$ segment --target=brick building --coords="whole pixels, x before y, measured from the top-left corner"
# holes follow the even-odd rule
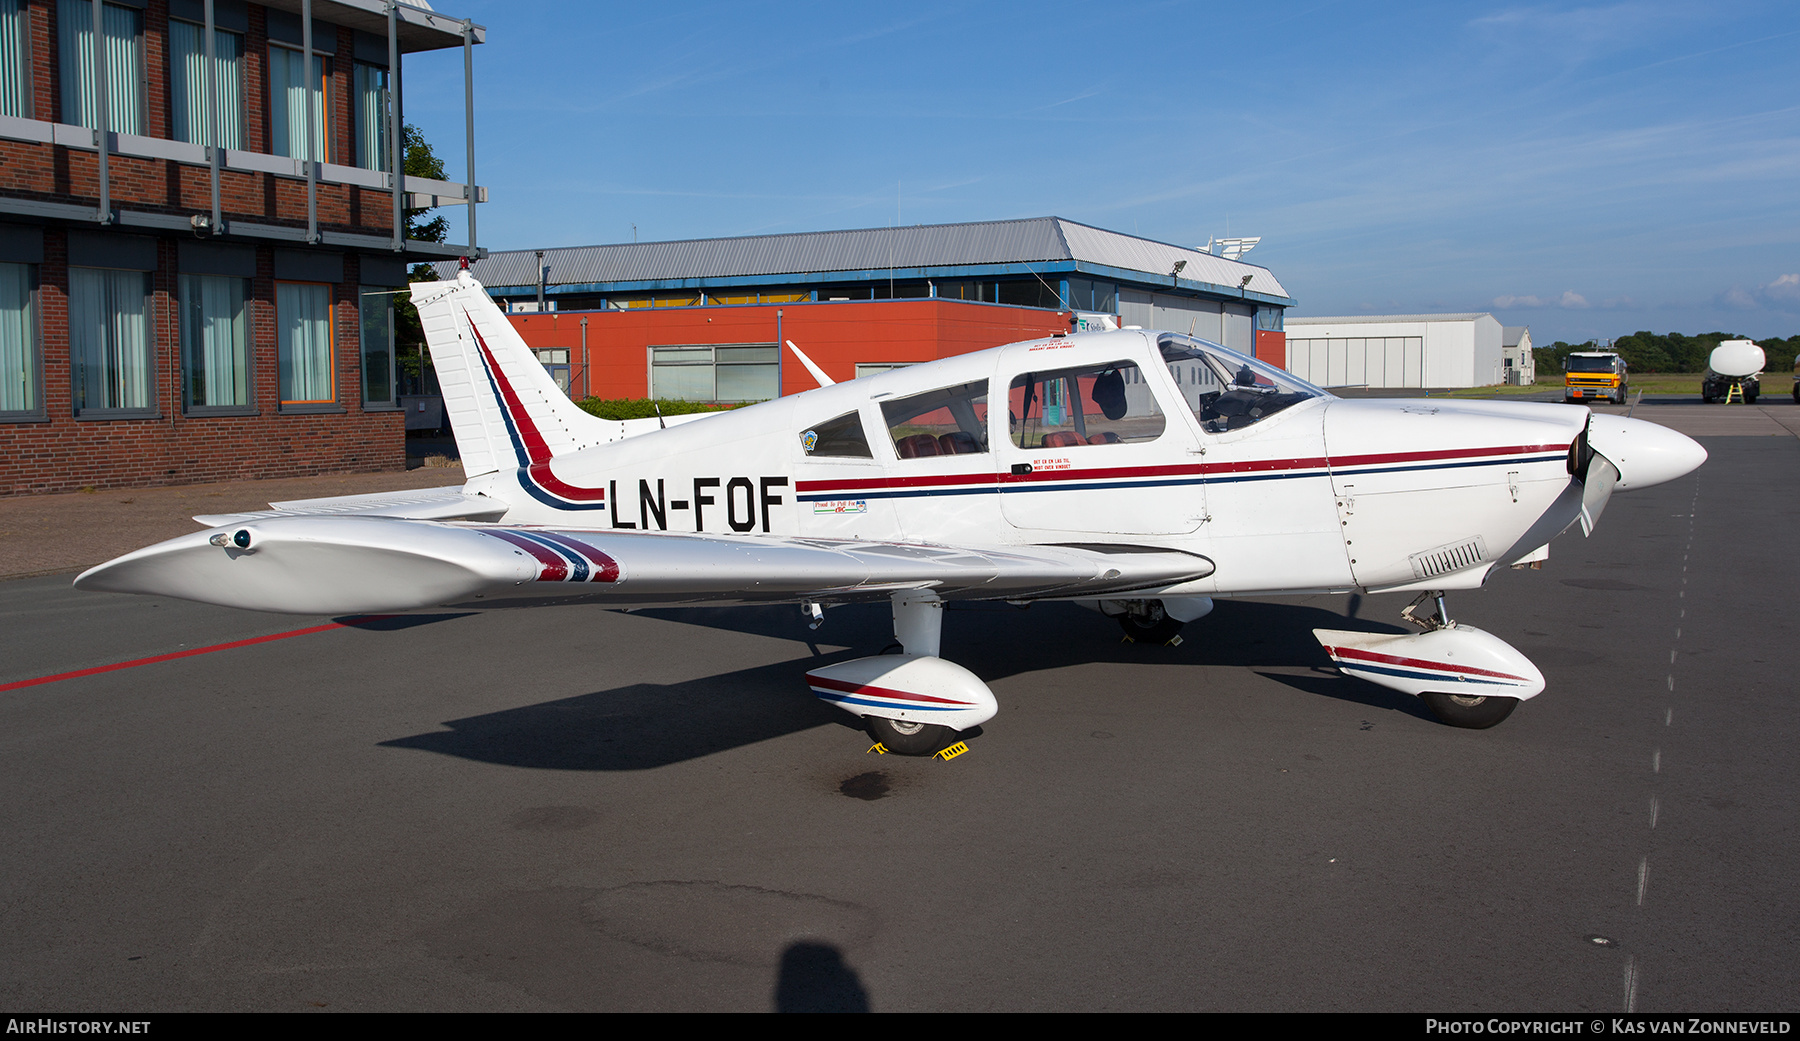
[[[403,237],[407,194],[459,205],[481,193],[471,185],[391,176],[401,164],[402,55],[483,42],[485,29],[420,7],[372,0],[249,3],[231,0],[18,0],[0,0],[0,495],[390,469],[404,465],[403,426],[396,390],[392,301],[410,263],[478,252],[470,245],[437,245]]]

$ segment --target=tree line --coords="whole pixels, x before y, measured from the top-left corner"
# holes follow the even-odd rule
[[[1558,341],[1549,346],[1532,348],[1539,376],[1564,372],[1564,360],[1569,353],[1610,350],[1620,354],[1634,373],[1699,373],[1705,371],[1711,351],[1723,340],[1754,338],[1714,331],[1693,336],[1674,332],[1663,334],[1641,331],[1615,339],[1608,348],[1592,340],[1577,345]],[[1785,339],[1772,337],[1754,340],[1766,353],[1766,372],[1787,372],[1792,370],[1796,353],[1800,348],[1800,334]]]

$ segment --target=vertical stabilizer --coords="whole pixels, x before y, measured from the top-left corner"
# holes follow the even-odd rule
[[[466,474],[471,477],[500,470],[546,463],[550,457],[625,437],[624,424],[596,418],[578,408],[561,390],[479,282],[463,270],[454,281],[413,283],[412,291]]]

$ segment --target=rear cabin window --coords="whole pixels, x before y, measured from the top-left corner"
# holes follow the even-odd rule
[[[1119,361],[1106,364],[1023,374],[1012,380],[1008,398],[1010,438],[1018,448],[1029,450],[1136,443],[1156,440],[1164,431],[1166,422],[1140,368],[1131,362]]]
[[[988,383],[984,380],[945,388],[880,403],[898,458],[905,459],[987,452]]]
[[[865,436],[859,412],[853,411],[800,432],[800,442],[803,450],[809,457],[872,458],[872,453]]]

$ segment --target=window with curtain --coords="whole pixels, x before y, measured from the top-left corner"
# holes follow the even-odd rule
[[[183,275],[180,281],[181,305],[181,336],[186,404],[192,408],[241,407],[250,405],[248,364],[247,327],[245,310],[246,280],[227,276]]]
[[[310,77],[303,72],[304,56],[303,51],[281,46],[271,46],[269,50],[269,93],[271,109],[270,135],[273,154],[296,158],[330,162],[328,143],[330,106],[327,58],[315,53]],[[307,112],[308,98],[314,107],[314,119],[309,148]]]
[[[144,133],[144,69],[141,42],[142,16],[138,10],[102,3],[102,28],[105,77],[107,129],[117,132],[137,134]],[[62,112],[61,122],[97,128],[100,109],[96,94],[97,83],[92,11],[89,0],[58,0],[57,10]]]
[[[386,291],[365,289],[361,298],[360,319],[362,359],[363,401],[365,406],[394,406],[393,294]]]
[[[277,283],[278,358],[281,404],[326,404],[335,402],[332,351],[331,285],[316,283]]]
[[[25,84],[24,37],[24,20],[20,0],[0,0],[0,115],[28,118]]]
[[[36,326],[33,306],[34,266],[27,264],[0,263],[0,413],[33,412],[39,407]]]
[[[217,109],[218,141],[213,140],[214,118],[211,104],[212,78],[207,74],[204,26],[172,19],[169,31],[170,98],[173,138],[192,143],[238,149],[243,148],[242,73],[243,38],[239,34],[214,28],[214,69],[219,97]]]
[[[70,267],[69,272],[68,318],[74,390],[74,406],[77,413],[99,410],[150,410],[154,405],[147,274],[139,271]]]
[[[389,169],[389,139],[386,115],[388,72],[385,68],[364,64],[356,64],[354,74],[356,137],[356,164],[363,169],[385,171]]]

